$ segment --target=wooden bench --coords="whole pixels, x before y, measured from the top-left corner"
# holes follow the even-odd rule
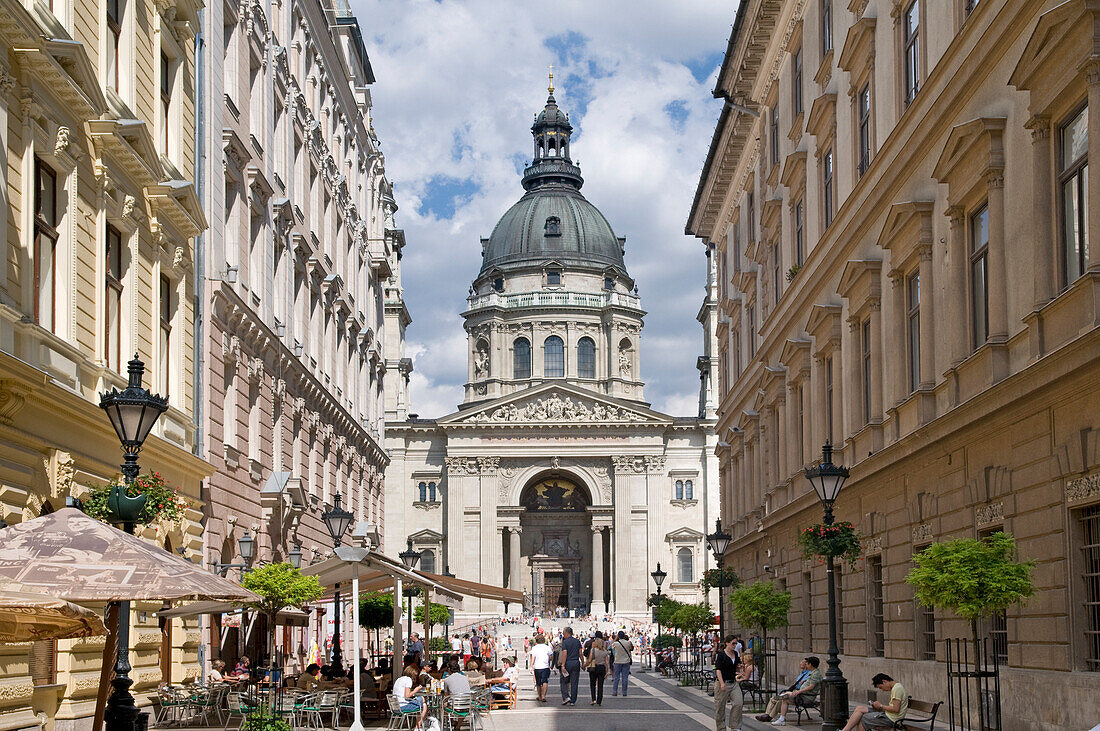
[[[905,731],[933,731],[935,719],[942,702],[931,703],[926,701],[918,700],[909,697],[906,717],[895,723],[895,728]],[[922,717],[912,717],[913,712],[922,714]]]

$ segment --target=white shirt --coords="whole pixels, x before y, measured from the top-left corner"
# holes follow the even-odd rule
[[[532,669],[536,670],[543,669],[549,669],[553,653],[552,649],[547,644],[537,644],[532,647],[529,653],[532,664]]]
[[[468,639],[463,639],[461,645],[463,655],[468,655],[472,654],[472,642]]]
[[[406,696],[412,689],[412,679],[403,675],[394,682],[393,690],[393,694],[399,701],[404,702],[407,700]]]
[[[210,674],[211,680],[216,682],[220,682],[224,680],[223,674],[217,669],[211,669]]]
[[[517,667],[507,667],[503,672],[503,677],[509,681],[514,684],[519,684],[519,673]]]
[[[460,639],[456,638],[451,638],[451,646],[452,652],[457,653],[462,649],[462,644]]]

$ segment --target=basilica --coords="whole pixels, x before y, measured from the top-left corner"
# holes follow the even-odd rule
[[[644,399],[641,362],[644,310],[624,260],[626,241],[582,194],[583,176],[571,157],[572,126],[567,113],[558,107],[551,82],[548,99],[533,123],[534,157],[521,178],[524,194],[500,219],[490,237],[481,239],[482,265],[473,280],[463,318],[468,341],[468,374],[463,403],[451,414],[427,420],[410,414],[407,380],[414,365],[404,354],[404,333],[411,320],[401,297],[399,266],[389,283],[386,297],[387,341],[386,446],[391,458],[386,474],[385,526],[386,552],[393,556],[410,544],[422,553],[422,569],[524,591],[528,607],[539,612],[590,610],[642,617],[653,586],[650,575],[659,562],[668,575],[663,592],[684,601],[703,601],[702,573],[713,564],[703,535],[718,515],[718,477],[715,453],[716,289],[714,261],[698,318],[702,328],[699,411],[691,416],[673,416],[653,410]],[[523,608],[467,598],[459,613],[461,621]]]

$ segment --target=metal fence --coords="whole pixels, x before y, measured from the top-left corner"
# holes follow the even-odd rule
[[[999,662],[992,641],[986,638],[976,642],[971,639],[946,639],[946,662],[948,674],[948,714],[949,726],[951,730],[978,729],[982,731],[1001,731]]]

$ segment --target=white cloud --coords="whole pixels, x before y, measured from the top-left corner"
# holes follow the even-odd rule
[[[408,332],[415,369],[411,382],[411,411],[437,417],[457,407],[467,375],[465,337],[458,314],[464,309],[467,288],[480,266],[480,237],[489,235],[498,218],[522,193],[516,166],[531,156],[530,122],[545,100],[546,66],[554,64],[559,105],[569,111],[576,129],[572,149],[586,179],[584,193],[607,217],[617,234],[628,236],[626,267],[637,280],[647,315],[642,347],[642,376],[647,380],[646,395],[655,407],[680,415],[694,414],[698,374],[694,366],[702,345],[702,333],[694,318],[703,294],[705,268],[702,245],[682,234],[699,173],[720,107],[710,94],[717,63],[697,81],[691,70],[723,50],[733,12],[728,4],[699,0],[681,0],[671,13],[668,3],[559,0],[551,17],[543,4],[494,0],[352,0],[378,80],[373,88],[374,118],[400,208],[398,219],[408,241],[402,268],[407,302],[415,321]],[[467,191],[448,218],[434,215],[427,209],[433,178],[467,180]],[[674,102],[679,114],[667,111]]]

